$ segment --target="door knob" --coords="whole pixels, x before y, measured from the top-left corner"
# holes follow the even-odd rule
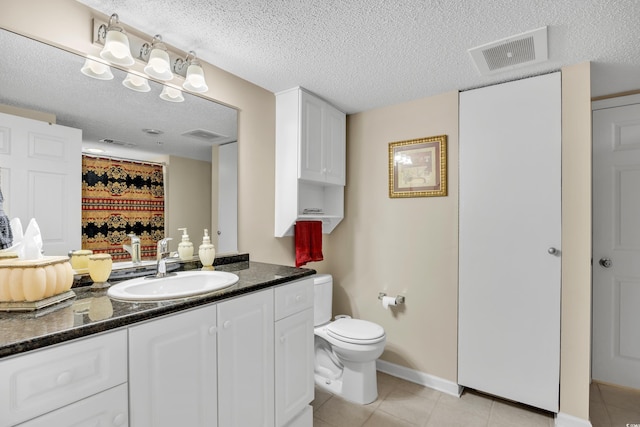
[[[612,265],[612,260],[608,258],[602,258],[599,260],[599,264],[604,268],[610,268]]]

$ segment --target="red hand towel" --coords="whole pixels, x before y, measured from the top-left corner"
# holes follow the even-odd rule
[[[294,227],[295,240],[296,258],[296,267],[300,267],[308,262],[323,260],[322,245],[322,221],[298,221]]]

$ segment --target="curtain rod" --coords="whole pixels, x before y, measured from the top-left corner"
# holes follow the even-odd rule
[[[109,156],[90,154],[86,153],[82,153],[82,157],[88,157],[120,161],[135,163],[150,165],[155,166],[164,166],[168,165],[164,162],[159,162],[143,161],[134,159],[130,159],[116,156]]]

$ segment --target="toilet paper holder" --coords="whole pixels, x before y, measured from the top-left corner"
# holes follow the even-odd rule
[[[395,299],[395,303],[396,305],[405,303],[405,297],[402,295],[397,295]],[[378,297],[379,300],[382,300],[387,294],[383,292],[379,292]]]

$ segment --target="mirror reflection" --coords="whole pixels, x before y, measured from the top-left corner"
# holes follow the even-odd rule
[[[194,246],[199,245],[204,228],[208,228],[219,253],[237,252],[237,210],[237,110],[183,91],[184,102],[169,102],[162,99],[164,85],[149,80],[149,90],[143,93],[124,87],[145,79],[111,67],[112,80],[100,80],[88,77],[80,71],[85,65],[85,58],[52,46],[0,29],[0,51],[7,60],[0,62],[0,112],[21,115],[26,113],[13,107],[46,114],[42,120],[81,130],[82,153],[102,149],[98,156],[163,164],[165,173],[165,236],[174,238],[170,250],[176,250],[181,234],[177,228],[188,227]],[[3,152],[0,144],[0,182],[5,198],[5,210],[10,217],[18,210],[9,193],[11,154]],[[38,218],[45,240],[47,228],[53,234],[66,227],[80,234],[81,226],[76,216],[73,224],[65,224],[63,217],[53,224],[46,218]],[[211,172],[205,177],[195,175],[193,163],[201,166],[204,161]],[[13,194],[28,190],[25,183],[16,183],[15,178],[11,184]],[[203,207],[200,199],[207,196],[202,190],[210,187],[211,203]],[[65,249],[78,249],[77,245]]]

